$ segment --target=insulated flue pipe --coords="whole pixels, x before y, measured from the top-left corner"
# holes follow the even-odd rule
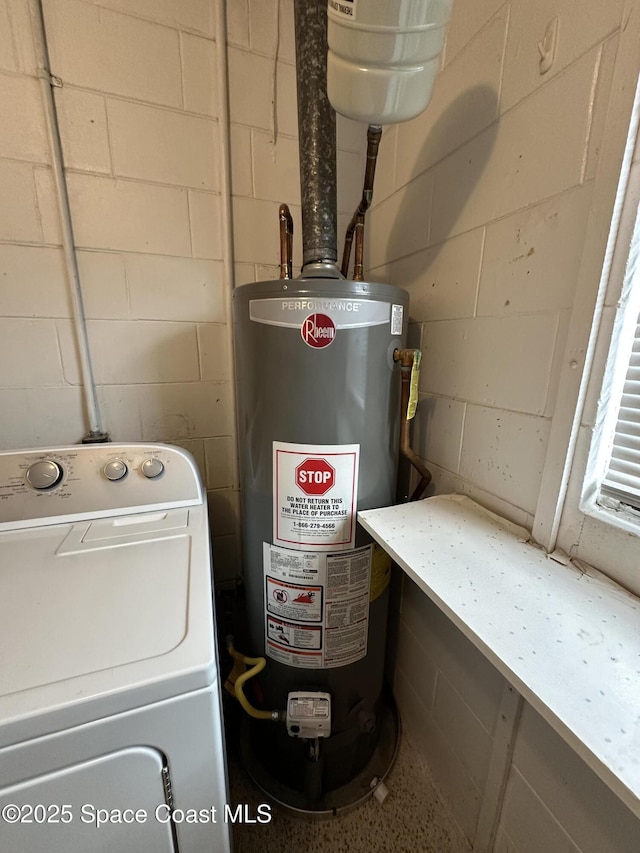
[[[297,82],[298,125],[302,211],[303,265],[326,262],[335,264],[337,259],[336,212],[336,118],[326,93],[327,51],[327,21],[326,0],[294,0]]]

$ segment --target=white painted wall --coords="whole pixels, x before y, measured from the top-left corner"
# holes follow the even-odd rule
[[[630,9],[640,14],[638,3],[576,3],[571,0],[531,3],[520,0],[456,0],[441,74],[429,109],[415,120],[386,130],[382,140],[375,201],[368,239],[369,277],[405,287],[411,294],[412,341],[424,351],[414,444],[434,473],[435,493],[458,492],[531,529],[538,506],[554,414],[559,406],[557,390],[575,300],[581,297],[585,241],[594,194],[602,143],[610,123],[611,86],[621,33]],[[391,668],[405,729],[422,751],[468,839],[474,842],[496,735],[504,679],[406,578],[398,592],[394,620],[397,645]],[[636,851],[640,844],[640,823],[529,706],[525,708],[516,740],[495,849],[501,853]],[[544,76],[539,73],[538,44],[552,18],[559,18],[559,40],[555,63]],[[597,283],[602,254],[587,273]]]

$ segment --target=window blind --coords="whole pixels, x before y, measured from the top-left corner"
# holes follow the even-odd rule
[[[626,375],[620,408],[618,413],[612,451],[608,469],[601,487],[601,494],[619,501],[640,511],[640,315],[637,320],[632,351]]]

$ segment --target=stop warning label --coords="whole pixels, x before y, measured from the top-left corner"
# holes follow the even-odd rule
[[[307,495],[312,496],[318,496],[323,495],[335,486],[335,470],[325,458],[312,457],[307,459],[296,468],[295,484]]]
[[[303,445],[273,442],[274,497],[273,514],[273,544],[301,550],[324,550],[354,547],[355,541],[359,445]]]

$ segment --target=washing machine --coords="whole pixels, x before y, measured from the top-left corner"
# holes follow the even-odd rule
[[[0,453],[0,850],[4,853],[89,853],[107,851],[204,853],[229,851],[228,800],[212,595],[210,550],[206,501],[193,459],[179,448],[149,444],[102,444]]]

